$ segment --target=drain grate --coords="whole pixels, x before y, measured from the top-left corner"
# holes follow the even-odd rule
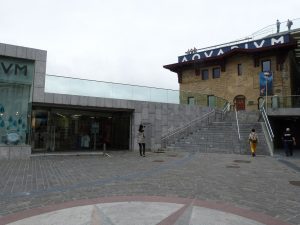
[[[153,160],[153,162],[164,162],[164,160]]]
[[[177,154],[169,154],[171,155],[167,155],[170,157],[177,157]]]
[[[239,163],[250,163],[252,161],[244,160],[234,160],[234,162]]]
[[[236,165],[227,165],[226,168],[240,168],[240,166]]]
[[[289,181],[289,183],[295,186],[296,186],[300,187],[300,181]]]

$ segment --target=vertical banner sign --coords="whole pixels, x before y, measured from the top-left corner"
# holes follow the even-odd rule
[[[273,95],[273,76],[272,72],[261,72],[259,73],[260,87],[260,96],[268,96]]]

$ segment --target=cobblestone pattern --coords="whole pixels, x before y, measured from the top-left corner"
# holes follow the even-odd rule
[[[148,153],[146,157],[141,157],[135,152],[111,152],[112,157],[94,156],[71,156],[39,157],[23,160],[0,161],[0,221],[2,216],[25,210],[69,201],[106,196],[113,196],[120,195],[124,196],[139,195],[183,197],[222,202],[269,215],[292,224],[300,224],[300,187],[292,185],[288,181],[300,181],[300,171],[296,169],[300,164],[300,158],[289,158],[289,159],[264,156],[259,156],[255,158],[245,155],[195,153],[181,152]],[[282,163],[284,159],[287,163]]]

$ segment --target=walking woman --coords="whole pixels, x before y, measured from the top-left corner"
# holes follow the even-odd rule
[[[249,135],[249,140],[250,146],[252,157],[255,157],[256,155],[256,148],[258,140],[257,133],[256,135],[255,129],[252,129],[250,134]]]
[[[145,138],[144,131],[144,127],[142,124],[139,126],[138,135],[138,140],[139,148],[140,156],[146,157],[145,156]]]

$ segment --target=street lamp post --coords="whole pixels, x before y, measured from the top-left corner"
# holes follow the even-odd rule
[[[266,80],[266,113],[267,111],[268,104],[267,97],[268,97],[267,94],[267,85],[268,87],[267,83],[268,79],[267,76],[265,76]]]
[[[268,82],[268,78],[270,74],[269,72],[264,72],[265,81],[265,85],[266,97],[266,111],[267,113],[268,102],[267,98],[268,96],[267,92],[268,94],[268,87],[267,89],[268,85],[267,86]]]

